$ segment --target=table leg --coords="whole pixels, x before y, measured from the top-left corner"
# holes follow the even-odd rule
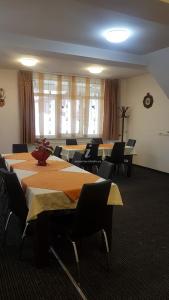
[[[34,227],[34,260],[36,267],[40,268],[43,267],[47,266],[49,261],[47,260],[49,259],[48,254],[49,247],[48,234],[48,214],[44,212],[40,214],[39,214],[35,222]]]
[[[133,155],[126,155],[125,157],[127,160],[127,177],[130,177],[131,176],[132,168]]]

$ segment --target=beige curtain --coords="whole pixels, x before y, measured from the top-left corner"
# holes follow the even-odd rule
[[[106,139],[118,139],[118,93],[118,81],[117,79],[113,80],[107,79],[106,81],[105,79],[105,84],[104,103],[104,111],[103,130],[103,137]]]
[[[28,71],[19,71],[18,78],[19,99],[20,117],[21,138],[21,142],[26,143],[34,143],[35,139],[35,121],[34,102],[33,89],[32,72]]]

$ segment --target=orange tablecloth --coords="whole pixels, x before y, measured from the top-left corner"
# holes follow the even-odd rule
[[[80,192],[82,187],[84,183],[92,183],[97,181],[100,177],[90,173],[84,173],[70,172],[65,172],[59,171],[61,172],[44,172],[40,174],[39,173],[26,178],[22,180],[22,184],[24,188],[26,188],[30,186],[33,187],[38,188],[42,188],[45,186],[46,189],[50,189],[59,191],[63,191],[72,201],[76,201],[79,197]]]
[[[35,161],[36,160],[32,157],[31,153],[15,153],[13,154],[5,155],[5,159],[21,160],[31,160]]]
[[[71,150],[80,151],[85,149],[86,147],[86,145],[84,144],[80,144],[78,145],[66,145],[62,146],[62,149],[65,150]],[[111,149],[113,148],[113,144],[99,144],[99,149]]]
[[[32,220],[36,218],[39,213],[49,210],[64,209],[76,208],[78,198],[83,184],[97,182],[103,180],[100,177],[85,171],[65,161],[55,157],[52,157],[47,160],[47,166],[37,166],[36,160],[28,153],[19,153],[11,155],[5,155],[8,165],[14,169],[25,191],[27,203],[29,209],[28,213],[27,220]],[[113,205],[122,205],[122,199],[117,185],[112,183],[108,201],[108,204]],[[71,145],[66,147],[72,147]]]
[[[19,169],[35,171],[39,173],[43,172],[48,173],[50,171],[57,171],[65,168],[71,166],[71,164],[66,161],[53,161],[48,160],[46,166],[41,166],[37,165],[37,161],[34,159],[32,160],[23,162],[12,164],[11,163],[11,168],[14,169]]]

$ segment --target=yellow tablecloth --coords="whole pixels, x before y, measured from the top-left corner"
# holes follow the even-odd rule
[[[88,183],[98,182],[105,179],[101,178],[84,170],[72,165],[57,157],[50,157],[47,161],[47,166],[37,166],[37,162],[32,158],[30,154],[21,153],[21,154],[6,155],[5,158],[9,168],[12,168],[17,175],[26,194],[27,204],[29,209],[28,213],[27,220],[31,220],[36,219],[37,215],[42,212],[47,210],[68,209],[75,208],[77,204],[79,195],[83,184]],[[108,205],[123,205],[119,190],[116,184],[112,183],[108,201]]]
[[[73,156],[76,151],[83,153],[86,147],[86,145],[82,144],[78,144],[80,145],[62,145],[62,158],[67,160],[72,159]],[[111,154],[112,149],[114,144],[113,143],[111,144],[99,144],[98,155],[103,157],[103,160],[105,156],[110,156]],[[125,148],[125,155],[131,155],[135,154],[135,151],[133,147],[127,146]]]

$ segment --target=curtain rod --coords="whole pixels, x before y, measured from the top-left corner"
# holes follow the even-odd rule
[[[47,74],[59,76],[59,75],[64,76],[74,76],[84,78],[88,78],[97,79],[104,80],[108,78],[95,77],[89,76],[85,75],[87,76],[84,75],[80,75],[68,73],[67,74],[61,73],[53,73],[45,72],[35,71],[31,71],[34,73],[38,73]]]

